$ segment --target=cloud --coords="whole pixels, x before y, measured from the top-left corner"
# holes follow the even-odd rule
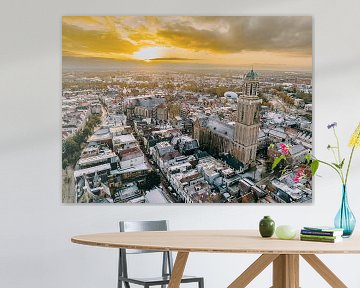
[[[62,18],[62,22],[66,24],[79,26],[84,29],[97,30],[99,30],[104,29],[105,25],[104,26],[105,21],[105,17],[89,16],[63,16]]]
[[[267,63],[272,65],[303,66],[311,67],[312,45],[312,17],[308,16],[234,16],[230,17],[212,16],[200,16],[196,17],[188,16],[117,16],[96,16],[92,17],[82,16],[69,17],[65,16],[63,20],[63,56],[92,57],[135,60],[137,52],[144,48],[161,48],[158,57],[153,57],[152,61],[175,62],[200,60],[201,63],[213,63],[231,65],[242,65],[257,62]]]
[[[85,55],[97,54],[101,55],[108,54],[127,54],[132,53],[138,49],[134,44],[124,39],[122,39],[118,32],[114,29],[108,29],[96,30],[84,29],[74,25],[68,24],[63,21],[62,29],[63,41],[63,55],[74,55],[87,54]]]
[[[167,42],[179,47],[196,50],[206,50],[219,53],[235,53],[245,51],[263,51],[295,53],[310,55],[312,50],[312,18],[308,16],[272,16],[242,17],[194,17],[186,22],[170,23],[160,28],[157,32],[157,36]]]

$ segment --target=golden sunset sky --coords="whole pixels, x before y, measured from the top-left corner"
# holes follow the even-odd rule
[[[86,58],[103,58],[121,60],[133,60],[145,63],[181,63],[248,66],[253,65],[261,69],[294,69],[311,70],[312,64],[312,16],[262,16],[254,17],[236,16],[232,17],[204,16],[199,17],[177,16],[152,17],[146,16],[64,16],[62,20],[62,50],[63,56]]]

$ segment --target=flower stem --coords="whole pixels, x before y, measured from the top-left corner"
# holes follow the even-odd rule
[[[348,165],[347,168],[345,180],[344,184],[346,185],[347,183],[349,172],[353,156],[355,148],[355,145],[354,145],[351,151],[351,152]]]
[[[347,167],[346,175],[344,184],[346,185],[347,184],[349,172],[352,160],[356,145],[354,144],[352,148],[349,160]],[[358,135],[357,135],[355,143],[357,142],[360,137],[360,131]]]
[[[342,174],[340,173],[339,169],[334,166],[333,165],[321,160],[317,159],[319,162],[324,164],[332,168],[337,172],[340,177],[341,180],[344,185],[345,185],[344,179]]]
[[[336,132],[335,128],[333,128],[333,132],[336,139],[337,145],[338,157],[339,163],[337,164],[340,164],[342,160],[341,160],[342,158],[341,157],[340,150],[339,139]]]
[[[335,153],[334,148],[330,148],[330,149],[332,153],[336,163],[339,164],[340,164],[340,160],[337,158]]]
[[[338,159],[338,163],[336,164],[340,165],[342,161],[342,158],[340,152],[340,148],[339,139],[336,132],[335,128],[333,128],[334,135],[336,139],[337,145]],[[344,182],[344,177],[342,167],[339,170],[339,172],[341,175],[342,182],[346,184],[346,182]]]

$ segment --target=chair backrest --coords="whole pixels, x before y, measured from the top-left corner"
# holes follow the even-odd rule
[[[142,250],[130,249],[119,249],[119,270],[118,275],[121,276],[128,277],[127,260],[126,254],[130,254],[151,253],[157,253],[161,252],[163,254],[162,267],[162,276],[168,275],[172,273],[173,261],[171,253],[168,251],[163,252],[159,251]],[[129,232],[152,231],[168,231],[168,220],[159,220],[157,221],[119,221],[120,228],[120,232]],[[129,283],[127,283],[125,287],[129,287]]]
[[[155,221],[121,221],[119,222],[120,228],[120,232],[132,232],[151,231],[167,231],[168,229],[168,221],[166,220],[157,220]],[[134,254],[147,253],[151,253],[160,252],[158,251],[142,250],[130,249],[126,249],[126,254]]]

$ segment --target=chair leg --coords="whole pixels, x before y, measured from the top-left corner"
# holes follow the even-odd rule
[[[168,252],[163,252],[163,256],[162,269],[162,275],[163,277],[167,275],[168,273],[167,274],[168,266]],[[166,286],[167,285],[163,284],[162,283],[161,288],[166,288]]]
[[[199,288],[204,288],[204,279],[203,278],[199,280],[198,285]]]
[[[119,250],[119,255],[118,268],[118,283],[117,287],[120,288],[122,288],[122,280],[119,279],[119,276],[122,276],[123,275],[122,266],[122,253],[120,249]]]
[[[126,288],[130,288],[130,286],[129,282],[126,282],[124,281],[124,287]],[[121,281],[118,281],[118,288],[122,288],[122,283],[123,281],[119,280]]]

